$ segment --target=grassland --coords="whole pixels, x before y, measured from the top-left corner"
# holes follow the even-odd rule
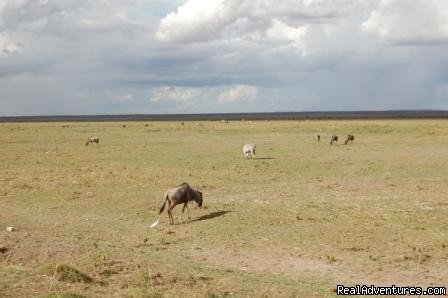
[[[429,285],[447,286],[448,279],[448,120],[417,120],[357,121],[278,121],[184,122],[8,123],[0,123],[0,245],[6,247],[0,254],[0,297],[221,297],[225,296],[246,297],[312,297],[333,296],[336,284]],[[191,208],[192,220],[187,224],[169,225],[166,213],[161,218],[161,223],[154,229],[149,228],[162,204],[164,191],[185,181],[204,193],[204,208]],[[355,134],[354,145],[328,145],[330,134],[342,135]],[[241,150],[242,144],[257,143],[257,159],[244,161]],[[100,144],[84,145],[89,135],[100,136]],[[173,211],[178,224],[181,207]],[[6,232],[5,226],[15,226],[16,232]],[[322,142],[318,145],[314,136],[321,133]]]

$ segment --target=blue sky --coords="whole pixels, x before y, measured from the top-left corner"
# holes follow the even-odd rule
[[[448,0],[218,0],[96,0],[0,0],[0,116],[74,114],[179,113],[298,111],[338,110],[439,109],[448,109]]]

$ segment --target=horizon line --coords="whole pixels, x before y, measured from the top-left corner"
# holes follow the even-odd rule
[[[237,115],[246,114],[250,115],[257,114],[287,114],[324,113],[384,113],[397,112],[401,113],[412,112],[448,112],[448,109],[380,109],[378,110],[319,110],[297,111],[275,111],[253,112],[202,112],[196,113],[192,112],[180,113],[122,113],[124,114],[116,113],[92,114],[33,114],[11,115],[0,115],[0,118],[13,118],[36,117],[92,117],[103,116],[107,117],[122,116],[167,116],[190,115]]]
[[[291,120],[326,119],[408,119],[423,119],[448,118],[448,110],[443,110],[417,109],[415,110],[377,110],[319,111],[298,111],[290,112],[286,111],[266,112],[244,112],[222,113],[200,113],[154,114],[85,114],[34,115],[12,116],[0,116],[0,122],[34,122],[79,121],[193,121],[210,120],[214,121],[219,120]]]

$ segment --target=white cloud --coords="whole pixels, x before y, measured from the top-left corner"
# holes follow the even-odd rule
[[[235,19],[231,12],[225,4],[227,0],[189,0],[177,9],[177,12],[173,12],[169,14],[161,20],[159,28],[156,34],[156,38],[161,41],[173,41],[177,42],[190,41],[205,41],[217,37],[220,30]]]
[[[11,40],[6,36],[4,36],[0,35],[0,57],[3,56],[14,53],[19,52],[21,48],[20,45],[19,45]]]
[[[250,38],[254,36],[263,38],[272,37],[272,33],[280,33],[275,39],[282,38],[295,41],[306,33],[304,25],[316,23],[325,23],[348,13],[350,7],[357,5],[355,0],[289,0],[276,2],[269,0],[188,0],[175,11],[162,18],[155,36],[159,41],[168,42],[201,42],[216,39],[222,36],[237,36],[241,38]]]
[[[272,24],[272,25],[267,31],[267,36],[273,39],[277,39],[277,38],[290,40],[293,41],[297,41],[301,39],[306,33],[308,27],[307,25],[296,27],[290,26],[281,21],[282,20],[273,19]]]
[[[197,98],[201,95],[201,91],[197,89],[193,88],[177,87],[162,87],[153,91],[149,101],[156,102],[168,102],[183,103],[187,103]]]
[[[367,33],[377,36],[381,42],[393,44],[415,44],[444,43],[448,42],[448,1],[432,0],[381,0],[377,8],[370,13],[370,17],[362,24],[362,30]]]
[[[257,97],[258,91],[257,87],[248,85],[237,85],[233,87],[226,91],[221,93],[218,97],[218,102],[221,104],[230,103],[249,102],[253,102]]]

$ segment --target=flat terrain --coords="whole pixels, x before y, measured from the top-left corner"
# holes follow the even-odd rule
[[[106,122],[0,123],[0,297],[220,297],[224,296],[247,297],[312,297],[333,296],[336,284],[448,286],[448,120],[356,120],[350,121],[301,121],[159,122]],[[191,207],[192,220],[186,224],[179,224],[180,206],[173,210],[177,225],[169,226],[166,213],[162,215],[160,224],[154,230],[148,227],[156,220],[165,190],[186,181],[204,193],[204,208]],[[257,143],[257,159],[244,160],[241,150],[244,143]],[[355,144],[345,146],[342,139],[349,133],[355,134]],[[100,137],[100,144],[85,145],[86,138],[93,135]],[[339,144],[331,146],[327,143],[332,133],[340,136]],[[7,233],[6,226],[14,226],[16,231]],[[321,133],[322,141],[318,145],[315,136]]]

